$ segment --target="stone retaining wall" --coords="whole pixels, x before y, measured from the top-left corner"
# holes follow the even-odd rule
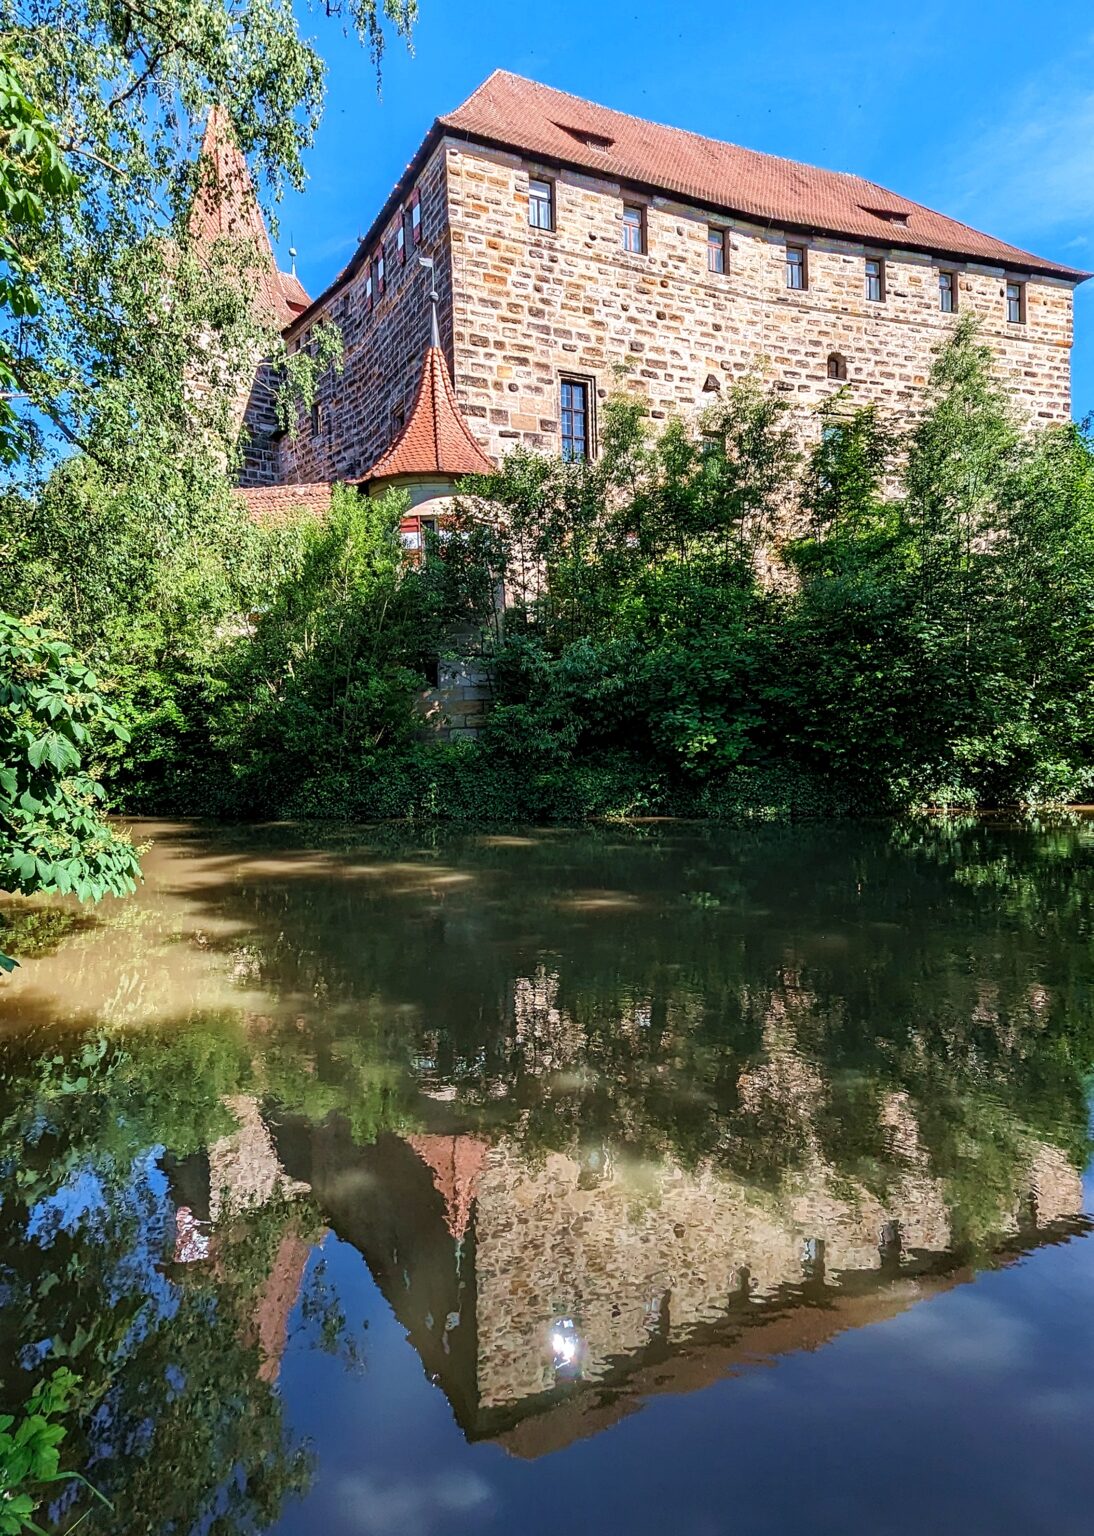
[[[493,698],[492,676],[487,666],[468,660],[442,660],[438,667],[438,685],[418,694],[415,707],[423,723],[420,733],[421,739],[451,741],[474,739],[482,725]]]

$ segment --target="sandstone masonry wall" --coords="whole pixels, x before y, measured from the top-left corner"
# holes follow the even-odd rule
[[[1028,276],[1025,324],[1007,323],[1004,270],[831,239],[807,239],[693,209],[664,196],[645,200],[647,254],[622,251],[623,192],[618,185],[574,172],[556,172],[511,154],[449,141],[446,149],[453,274],[454,382],[462,407],[489,454],[499,456],[516,445],[557,453],[559,376],[566,371],[590,379],[600,400],[616,386],[613,369],[623,365],[627,387],[645,392],[654,418],[696,411],[718,397],[708,381],[724,384],[755,370],[761,358],[780,389],[804,406],[817,406],[843,385],[827,378],[827,356],[836,351],[846,359],[850,403],[878,402],[900,420],[916,414],[934,349],[958,318],[939,311],[938,270],[957,273],[959,313],[975,312],[997,357],[1005,386],[1024,417],[1037,426],[1070,417],[1071,282]],[[555,231],[530,229],[527,220],[529,174],[551,178],[555,191]],[[796,293],[785,288],[786,240],[806,245],[808,288]],[[711,224],[727,230],[727,273],[707,270],[707,230]],[[885,260],[885,301],[865,299],[865,255]]]
[[[418,253],[434,258],[442,340],[461,406],[485,451],[498,458],[518,444],[541,452],[559,452],[559,377],[568,373],[591,382],[595,403],[620,385],[644,392],[654,420],[700,411],[734,380],[758,372],[800,406],[816,407],[842,389],[850,406],[877,401],[898,425],[916,417],[933,354],[958,318],[939,309],[938,271],[954,273],[959,314],[975,313],[996,356],[1002,382],[1019,412],[1034,426],[1069,419],[1073,284],[1068,280],[1009,273],[1000,268],[825,238],[807,238],[706,212],[666,197],[625,197],[645,209],[646,252],[622,251],[623,190],[617,183],[572,171],[555,171],[513,154],[446,139],[437,146],[419,178],[423,238],[399,262],[395,216],[385,233],[386,289],[367,312],[365,268],[331,298],[326,312],[344,333],[343,373],[329,372],[320,384],[318,429],[301,409],[295,435],[277,437],[264,391],[253,393],[246,420],[252,437],[243,484],[295,483],[359,477],[390,444],[412,404],[429,331],[428,276],[417,264]],[[554,186],[555,230],[532,230],[527,221],[529,175],[547,177]],[[788,241],[807,248],[807,288],[799,292],[785,288],[785,249]],[[708,227],[726,230],[726,273],[710,273],[707,264]],[[1025,322],[1008,323],[1005,292],[1008,275],[1025,283]],[[868,255],[884,260],[884,300],[866,300],[864,261]],[[833,351],[846,360],[847,382],[828,379],[827,361]],[[289,344],[307,346],[310,325]]]
[[[429,274],[418,265],[419,254],[434,258],[442,343],[451,365],[452,272],[449,258],[446,156],[440,147],[424,168],[418,183],[422,223],[420,244],[415,248],[407,238],[405,263],[400,263],[396,244],[397,214],[383,236],[386,272],[385,291],[367,311],[365,267],[346,286],[334,294],[324,314],[343,332],[344,358],[341,374],[328,370],[318,388],[319,430],[313,434],[310,412],[300,409],[295,434],[280,439],[276,479],[283,484],[355,478],[363,474],[389,445],[411,409],[430,332]],[[310,331],[319,321],[319,315],[289,345],[307,345]]]

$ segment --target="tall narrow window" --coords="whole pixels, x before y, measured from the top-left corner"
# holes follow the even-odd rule
[[[1025,292],[1025,284],[1017,281],[1011,281],[1006,284],[1006,301],[1008,322],[1012,324],[1021,324],[1025,322],[1026,315]]]
[[[957,308],[957,287],[955,273],[946,271],[939,271],[939,308],[942,313],[955,313]]]
[[[713,273],[723,274],[727,269],[726,251],[727,247],[726,230],[711,226],[708,230],[707,243],[708,270]]]
[[[366,314],[372,311],[374,300],[374,288],[372,271],[370,267],[366,275],[364,289],[364,301]]]
[[[406,264],[406,228],[405,211],[400,209],[395,234],[395,243],[398,262],[401,267]]]
[[[645,250],[645,210],[639,206],[625,205],[623,210],[622,247],[624,251],[634,254],[642,254]]]
[[[795,246],[787,245],[785,254],[786,266],[786,285],[788,289],[800,291],[806,289],[806,271],[805,248],[801,246]]]
[[[884,283],[884,262],[878,258],[867,258],[865,262],[865,295],[867,300],[873,302],[882,302],[885,296]]]
[[[312,404],[310,412],[310,435],[314,438],[320,435],[323,425],[323,409],[321,403],[317,401]]]
[[[384,293],[386,285],[386,269],[384,249],[381,244],[374,262],[375,289],[377,299]]]
[[[529,187],[528,219],[530,227],[545,230],[554,230],[554,188],[550,181],[530,178]]]
[[[413,246],[417,246],[421,243],[422,233],[420,191],[416,188],[412,195],[410,206],[410,216],[411,238]]]
[[[561,382],[561,440],[562,458],[566,461],[586,460],[589,456],[589,384],[584,381],[564,378]]]

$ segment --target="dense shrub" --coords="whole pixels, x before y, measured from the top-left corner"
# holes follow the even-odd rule
[[[329,516],[256,530],[224,488],[162,475],[163,518],[150,527],[148,488],[117,488],[79,460],[62,468],[37,501],[10,512],[8,548],[22,556],[0,572],[0,604],[40,592],[98,666],[112,673],[130,741],[106,761],[108,779],[128,809],[228,816],[562,820],[629,815],[728,817],[824,815],[931,804],[978,805],[1080,798],[1094,788],[1094,449],[1077,426],[1021,435],[992,379],[990,356],[966,322],[938,357],[923,418],[900,437],[873,407],[855,411],[840,394],[806,432],[786,399],[751,382],[738,385],[691,430],[674,421],[655,434],[633,395],[606,403],[600,457],[577,465],[516,452],[495,475],[469,483],[451,529],[410,567],[399,546],[402,499],[337,492]],[[413,696],[433,681],[438,654],[470,650],[493,667],[496,702],[476,742],[447,745],[423,738]]]

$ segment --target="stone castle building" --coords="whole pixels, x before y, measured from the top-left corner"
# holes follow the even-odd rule
[[[265,388],[255,391],[246,411],[243,486],[256,511],[319,501],[333,481],[407,483],[416,504],[514,447],[573,457],[596,453],[598,405],[619,382],[646,395],[653,419],[698,412],[733,381],[759,369],[784,394],[809,408],[844,389],[852,405],[878,401],[899,417],[915,413],[935,348],[963,313],[976,315],[1015,406],[1033,426],[1069,418],[1073,291],[1087,274],[1025,252],[854,175],[816,169],[610,110],[499,70],[455,110],[436,120],[346,267],[318,297],[305,304],[294,285],[283,335],[290,351],[310,346],[324,321],[340,327],[345,349],[343,369],[328,371],[293,433],[279,433]],[[437,325],[424,364],[433,290]]]

